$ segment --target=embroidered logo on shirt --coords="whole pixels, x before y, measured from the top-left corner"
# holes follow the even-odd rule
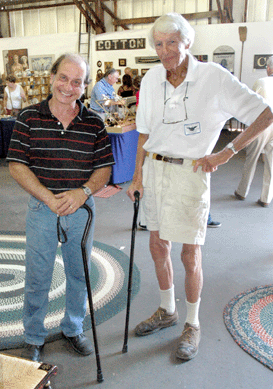
[[[195,122],[195,123],[186,124],[184,125],[184,129],[185,135],[192,135],[197,134],[201,132],[201,127],[199,122]]]

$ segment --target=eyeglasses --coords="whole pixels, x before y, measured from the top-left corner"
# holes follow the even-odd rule
[[[187,94],[188,89],[188,85],[189,83],[187,81],[185,92],[185,94],[183,98],[183,102],[185,115],[185,118],[180,120],[174,121],[169,121],[165,119],[165,115],[166,105],[167,103],[171,98],[166,99],[166,83],[165,81],[164,99],[163,119],[162,122],[164,124],[174,124],[186,121],[187,120],[188,120],[187,110],[186,105],[186,99],[188,99]]]

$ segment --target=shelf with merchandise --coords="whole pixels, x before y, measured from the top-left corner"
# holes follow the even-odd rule
[[[26,95],[27,99],[27,104],[34,104],[38,103],[47,97],[50,92],[50,76],[48,75],[39,76],[39,75],[34,74],[26,77],[24,76],[18,79],[18,82],[22,87]]]

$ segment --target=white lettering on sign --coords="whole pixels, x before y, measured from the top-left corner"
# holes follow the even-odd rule
[[[146,45],[146,39],[144,38],[132,38],[130,39],[122,39],[104,40],[100,40],[96,41],[96,51],[117,50],[121,50],[140,49],[144,49]]]

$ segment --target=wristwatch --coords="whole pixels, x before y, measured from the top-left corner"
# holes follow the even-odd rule
[[[88,196],[88,199],[92,194],[92,192],[90,188],[86,186],[81,186],[81,190],[82,188],[86,196]]]
[[[232,142],[230,143],[226,146],[226,147],[231,150],[232,150],[235,155],[236,153],[237,155],[238,151],[237,152]]]

